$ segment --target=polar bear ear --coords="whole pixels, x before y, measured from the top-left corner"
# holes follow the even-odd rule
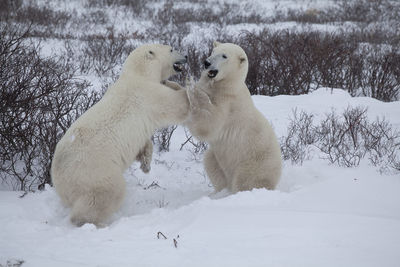
[[[215,41],[214,40],[213,45],[214,48],[220,45],[221,43],[217,41]]]
[[[148,50],[150,51],[147,51],[146,55],[146,59],[149,59],[150,60],[154,58],[155,56],[154,52],[152,50]]]

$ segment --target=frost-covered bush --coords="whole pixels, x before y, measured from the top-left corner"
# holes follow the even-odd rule
[[[46,183],[50,183],[50,171],[51,161],[57,142],[75,119],[100,98],[97,93],[88,93],[88,85],[86,81],[74,78],[75,72],[71,65],[66,63],[62,59],[52,58],[44,58],[39,55],[39,48],[26,40],[25,36],[29,36],[29,28],[22,31],[18,28],[12,29],[0,26],[0,133],[0,179],[11,188],[21,190],[35,190],[42,187]]]
[[[365,129],[368,129],[369,125],[367,121],[365,108],[347,108],[343,113],[341,118],[333,111],[325,116],[327,117],[321,121],[320,125],[315,128],[319,139],[315,145],[323,153],[322,157],[328,160],[332,163],[341,166],[350,167],[359,165],[361,159],[364,158],[368,151],[364,145]]]
[[[87,0],[86,2],[86,6],[92,8],[103,8],[122,7],[127,9],[135,14],[139,14],[143,12],[147,1],[145,0]]]
[[[351,1],[345,0],[338,1],[338,7],[334,11],[342,21],[367,22],[386,21],[397,20],[399,15],[400,9],[399,5],[395,1],[387,0],[355,0]]]
[[[399,19],[400,6],[397,1],[389,0],[336,0],[335,5],[329,6],[326,8],[316,8],[310,7],[305,9],[301,8],[289,8],[285,10],[278,10],[274,13],[273,20],[274,22],[285,21],[293,21],[303,23],[321,23],[344,22],[356,22],[364,27],[370,24],[378,22],[392,23]]]
[[[282,156],[284,160],[289,160],[293,163],[297,164],[301,164],[312,157],[311,152],[310,145],[316,142],[317,137],[315,129],[313,122],[314,116],[303,111],[298,112],[296,108],[293,112],[292,118],[290,118],[290,122],[288,128],[287,136],[281,138],[280,142],[281,144],[281,150]]]
[[[82,59],[85,67],[80,70],[93,70],[100,77],[107,75],[115,76],[114,70],[117,66],[121,66],[129,54],[134,48],[128,41],[127,35],[122,33],[116,34],[114,27],[109,27],[105,35],[94,35],[88,36],[84,43],[84,46],[82,50]]]
[[[45,5],[40,6],[37,2],[33,1],[9,0],[2,0],[0,3],[0,21],[4,21],[11,24],[9,26],[13,27],[12,24],[14,23],[32,25],[28,35],[33,36],[46,37],[54,35],[58,35],[57,31],[55,30],[65,26],[71,18],[71,14],[66,11],[54,10]]]
[[[351,108],[349,106],[340,116],[334,111],[326,115],[318,124],[313,122],[314,115],[301,111],[300,114],[295,110],[288,126],[288,134],[280,139],[282,154],[283,158],[297,164],[302,164],[304,160],[310,159],[313,153],[319,153],[320,157],[324,158],[333,164],[346,167],[351,167],[358,166],[363,159],[369,160],[370,164],[378,167],[380,171],[385,172],[400,171],[400,132],[396,131],[385,119],[380,119],[370,122],[367,117],[367,109],[360,107]]]
[[[181,144],[180,151],[184,148],[191,152],[192,158],[190,159],[200,162],[202,158],[203,153],[207,150],[208,146],[209,145],[205,142],[201,141],[198,140],[190,134],[189,129],[188,131],[185,127],[184,132],[185,130],[185,136],[186,140]]]

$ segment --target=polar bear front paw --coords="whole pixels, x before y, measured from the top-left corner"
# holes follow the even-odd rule
[[[198,88],[190,90],[187,90],[187,93],[191,109],[194,110],[199,110],[203,109],[212,104],[210,99],[208,95],[205,92]]]
[[[142,153],[137,156],[137,160],[141,163],[140,168],[144,173],[148,173],[151,169],[151,156],[152,155],[148,156],[144,153]]]
[[[136,160],[140,162],[141,165],[140,166],[141,170],[145,173],[148,173],[151,169],[151,164],[153,148],[152,141],[150,140],[148,140],[143,148],[139,153],[136,158]]]

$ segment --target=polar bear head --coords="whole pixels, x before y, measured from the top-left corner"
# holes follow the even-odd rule
[[[214,42],[214,47],[211,56],[204,61],[205,71],[207,74],[208,78],[213,80],[216,82],[223,80],[238,80],[244,82],[246,78],[248,70],[248,61],[247,56],[243,49],[239,46],[231,43],[224,43]]]
[[[122,72],[123,73],[129,76],[132,72],[136,75],[144,76],[146,79],[150,79],[160,81],[164,80],[173,75],[183,70],[183,64],[187,62],[187,57],[182,55],[172,48],[171,46],[158,44],[146,44],[135,49],[128,57],[124,64]]]

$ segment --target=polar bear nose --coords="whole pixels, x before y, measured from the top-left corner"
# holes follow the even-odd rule
[[[204,62],[205,68],[208,69],[209,68],[211,64],[209,60],[208,62],[207,58]]]

